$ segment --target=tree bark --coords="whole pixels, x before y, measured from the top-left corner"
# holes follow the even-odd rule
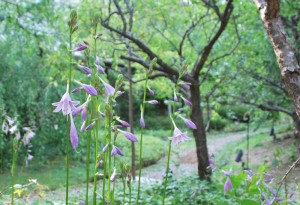
[[[294,133],[296,138],[299,139],[300,139],[300,119],[295,111],[294,111],[291,116],[293,120],[295,131]]]
[[[277,60],[279,66],[281,71],[281,75],[284,87],[290,97],[291,97],[297,113],[299,117],[300,115],[300,75],[300,68],[296,58],[296,54],[295,50],[290,43],[289,39],[285,31],[283,22],[279,14],[280,8],[280,0],[253,0],[257,7],[260,12],[261,18],[264,24],[267,34],[270,39],[272,43],[273,47]]]
[[[207,168],[209,165],[209,159],[207,146],[206,137],[205,127],[204,124],[202,111],[200,105],[200,91],[199,82],[197,79],[197,81],[193,83],[190,87],[191,98],[190,98],[192,105],[191,114],[190,116],[192,121],[196,124],[197,128],[196,130],[193,130],[193,135],[195,140],[196,146],[196,151],[198,163],[198,175],[201,180],[205,179],[210,180],[210,176],[211,172]]]

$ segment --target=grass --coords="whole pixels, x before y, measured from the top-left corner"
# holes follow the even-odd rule
[[[37,179],[40,184],[45,185],[51,190],[63,188],[65,185],[65,162],[63,157],[55,159],[46,165],[41,164],[38,158],[34,158],[29,167],[19,166],[16,169],[16,177],[15,181],[19,184],[24,184],[28,183],[28,178]],[[144,154],[143,156],[143,160],[148,161],[153,161],[152,163],[159,159],[163,154],[165,150],[162,141],[158,138],[148,135],[144,136],[143,150]],[[70,164],[70,186],[78,185],[85,182],[85,162],[79,162],[73,160]],[[116,156],[116,164],[121,163],[123,161],[130,163],[131,155],[129,154],[131,149],[129,142],[121,135],[117,142],[117,146],[122,149],[125,155],[124,157]],[[6,194],[10,191],[11,181],[10,171],[8,169],[6,172],[0,175],[0,192]],[[90,165],[91,175],[94,168],[94,164],[92,162]],[[140,150],[137,142],[136,147],[137,148],[136,153]],[[135,135],[139,138],[139,134]],[[116,165],[117,169],[120,166]]]

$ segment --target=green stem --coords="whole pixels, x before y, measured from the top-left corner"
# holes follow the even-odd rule
[[[166,172],[164,186],[163,202],[162,203],[163,205],[165,204],[166,190],[167,185],[168,181],[169,166],[170,162],[171,145],[171,141],[169,141],[168,155],[167,162]],[[171,134],[172,136],[172,133]]]
[[[122,177],[123,187],[123,205],[125,204],[126,188],[126,179],[123,175]]]
[[[140,197],[140,186],[142,167],[143,161],[142,157],[143,141],[143,127],[141,127],[140,141],[140,145],[139,160],[139,168],[138,185],[138,191],[137,196],[136,203],[137,205]],[[141,114],[142,116],[140,117],[144,117],[145,107],[146,95],[148,80],[148,75],[146,72],[146,81],[144,87],[143,101],[142,106]]]
[[[131,183],[130,181],[129,188],[129,205],[131,205],[132,192],[131,187]]]
[[[94,147],[95,145],[95,159],[94,176],[94,181],[93,198],[93,205],[96,205],[97,201],[96,197],[97,183],[97,176],[96,176],[98,165],[98,159],[97,161],[98,155],[98,135],[99,131],[98,127],[98,123],[97,121],[96,132],[94,137],[95,142]],[[94,38],[94,61],[96,61],[96,59],[97,43],[96,38]],[[94,22],[94,36],[96,36],[97,28],[97,23]],[[93,81],[95,81],[96,75],[96,69],[94,66],[93,75]],[[98,103],[96,98],[96,103],[93,105],[94,109],[94,111],[97,111],[97,105]],[[93,111],[92,114],[94,113]]]
[[[70,126],[70,121],[68,121],[68,134],[66,136],[66,205],[68,205],[68,201],[69,185],[69,142],[70,144],[69,140]],[[70,27],[69,42],[69,76],[68,85],[68,89],[71,90],[72,72],[72,27]]]
[[[87,148],[86,157],[86,200],[85,200],[87,205],[88,205],[89,197],[88,198],[89,192],[88,194],[89,188],[89,179],[90,163],[90,149],[91,139],[91,135],[89,132],[87,137],[87,141],[86,150]]]
[[[15,167],[15,163],[17,156],[17,140],[15,139],[13,139],[13,157],[12,162],[11,173],[12,177],[11,181],[12,185],[11,198],[11,205],[14,205],[14,179]]]

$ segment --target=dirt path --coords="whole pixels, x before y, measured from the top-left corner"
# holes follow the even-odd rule
[[[170,168],[175,176],[178,177],[185,174],[197,173],[197,161],[196,150],[197,149],[193,148],[189,150],[179,150],[179,152],[172,152],[170,166]],[[233,133],[226,136],[214,136],[208,137],[208,145],[209,155],[217,155],[219,151],[229,143],[233,143],[247,137],[244,131],[239,133]],[[143,180],[147,181],[150,180],[161,180],[164,176],[166,160],[166,156],[158,161],[155,165],[150,166],[143,169]],[[256,135],[263,132],[267,132],[269,130],[263,129],[256,132],[253,132],[249,135]]]

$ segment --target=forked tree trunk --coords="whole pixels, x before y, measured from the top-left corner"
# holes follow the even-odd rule
[[[200,91],[199,82],[197,81],[191,85],[190,88],[191,97],[190,99],[192,104],[191,117],[192,121],[196,124],[197,128],[196,130],[193,130],[193,135],[195,140],[196,146],[196,151],[198,162],[198,175],[201,180],[205,179],[210,180],[210,170],[206,169],[209,165],[209,159],[207,146],[205,129],[202,112],[200,105]]]

